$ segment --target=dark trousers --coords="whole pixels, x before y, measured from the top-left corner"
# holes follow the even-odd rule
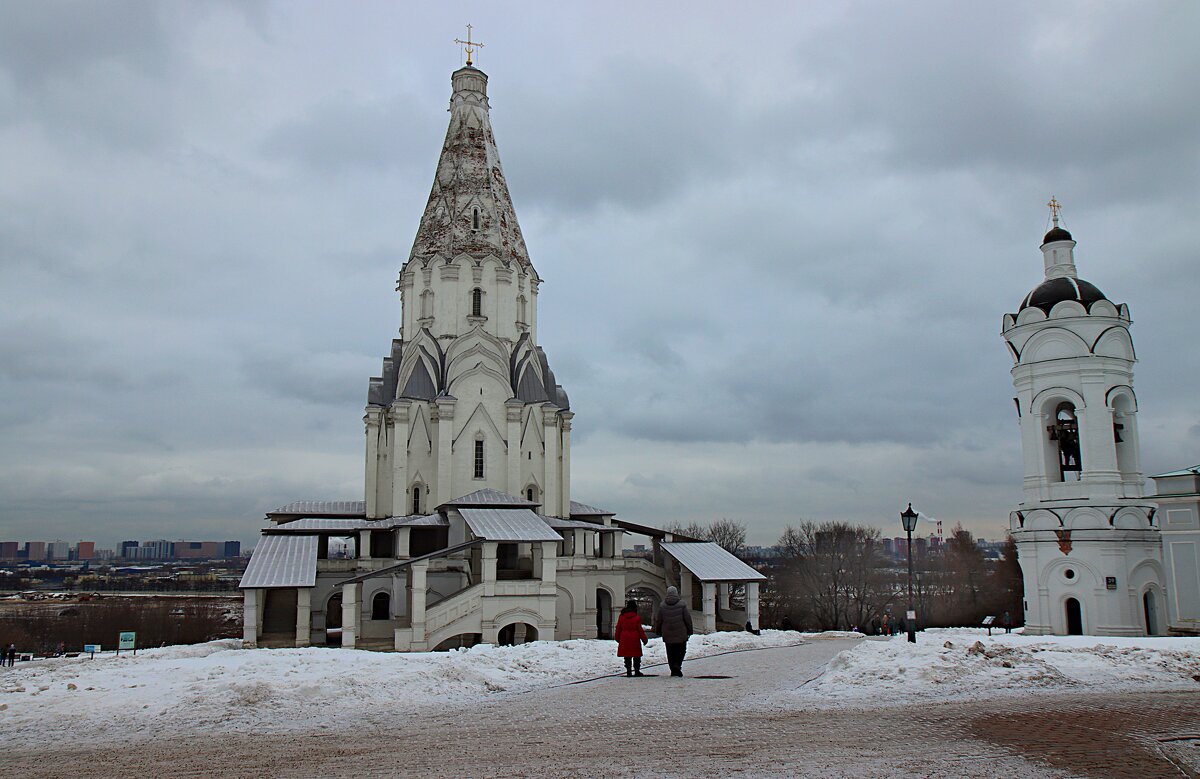
[[[641,660],[641,656],[636,657],[625,657],[624,660],[625,667],[627,671],[631,671],[640,672]]]
[[[683,674],[681,668],[686,652],[687,643],[666,643],[665,646],[667,657],[669,667],[672,675],[679,676]]]

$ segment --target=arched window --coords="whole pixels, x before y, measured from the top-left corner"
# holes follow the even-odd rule
[[[474,230],[480,229],[480,217],[479,210],[477,207],[473,209],[473,213],[472,226]]]
[[[471,292],[471,316],[482,316],[482,292],[478,287]]]
[[[390,619],[390,595],[386,592],[379,592],[372,598],[372,603],[371,620],[386,620]]]
[[[476,440],[474,450],[474,478],[479,479],[484,478],[484,440]]]
[[[525,496],[528,501],[534,503],[538,502],[538,490],[536,486],[530,484],[525,491]]]
[[[415,515],[421,513],[421,487],[415,485],[412,489],[412,507],[413,505],[412,513]]]
[[[1054,424],[1047,426],[1050,441],[1056,442],[1059,455],[1060,479],[1065,481],[1066,474],[1070,472],[1075,473],[1077,479],[1081,471],[1081,461],[1078,422],[1074,405],[1069,402],[1061,402],[1056,409]]]
[[[420,298],[420,312],[421,318],[427,318],[433,316],[433,307],[434,293],[429,289],[422,291]]]
[[[526,315],[527,315],[526,308],[526,299],[523,295],[518,298],[518,321],[523,322],[527,322]]]

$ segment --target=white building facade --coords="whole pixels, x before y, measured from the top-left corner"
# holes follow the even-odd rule
[[[1004,315],[1002,333],[1014,362],[1012,372],[1024,460],[1024,500],[1009,518],[1024,578],[1026,633],[1036,634],[1165,635],[1168,595],[1156,506],[1144,497],[1137,423],[1137,400],[1133,385],[1134,348],[1129,331],[1131,320],[1127,305],[1111,303],[1097,287],[1078,277],[1074,259],[1075,240],[1059,224],[1056,211],[1054,225],[1041,244],[1046,279],[1026,296],[1017,313]]]
[[[653,605],[675,583],[698,612],[701,630],[758,625],[757,586],[764,577],[716,545],[675,538],[661,530],[620,521],[610,512],[571,501],[571,405],[538,344],[537,302],[541,280],[528,255],[504,177],[490,121],[486,74],[469,64],[453,73],[449,125],[429,198],[410,254],[400,271],[401,328],[378,377],[370,379],[365,417],[365,480],[363,501],[299,501],[272,512],[243,578],[246,645],[300,645],[335,642],[343,646],[416,651],[474,644],[609,636],[615,613],[632,594]],[[623,557],[627,532],[651,537],[654,552],[649,559]],[[732,584],[746,584],[745,606],[733,610],[728,598]]]

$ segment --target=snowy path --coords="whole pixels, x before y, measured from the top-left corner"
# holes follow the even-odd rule
[[[914,701],[874,709],[870,700],[830,707],[816,679],[840,651],[852,649],[869,664],[884,647],[872,641],[810,638],[805,644],[724,653],[686,661],[684,679],[669,678],[662,667],[648,668],[649,678],[606,677],[578,683],[539,686],[446,703],[443,708],[416,707],[402,699],[404,686],[385,672],[388,663],[438,664],[448,674],[480,669],[482,660],[442,655],[435,657],[336,653],[339,662],[373,671],[354,679],[359,706],[335,708],[336,715],[310,719],[299,709],[290,712],[289,731],[264,734],[251,729],[208,728],[163,716],[169,727],[115,730],[75,745],[61,728],[40,744],[9,741],[0,753],[0,775],[34,777],[170,776],[175,777],[621,777],[946,776],[951,777],[1182,776],[1171,761],[1194,761],[1200,738],[1200,697],[1191,692],[1142,692],[1051,695],[1033,689],[1029,695],[994,697],[985,687],[975,701]],[[243,652],[224,663],[273,663],[303,654]],[[609,644],[602,662],[617,667]],[[354,687],[338,687],[336,693],[355,695]],[[270,714],[282,716],[278,699]],[[572,652],[598,651],[581,645]],[[556,648],[545,661],[563,653]]]

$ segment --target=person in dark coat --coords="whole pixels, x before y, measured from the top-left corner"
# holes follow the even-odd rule
[[[644,675],[640,669],[643,652],[641,647],[649,641],[642,625],[636,602],[630,599],[622,610],[616,624],[614,636],[618,644],[617,655],[624,659],[627,677],[634,676],[640,677]]]
[[[654,631],[662,637],[666,650],[671,676],[682,677],[682,663],[685,657],[687,640],[693,633],[692,619],[688,607],[681,601],[676,587],[672,586],[667,588],[666,598],[660,607],[653,626]]]
[[[1002,626],[1004,627],[1006,634],[1011,633],[1012,629],[1012,619],[1009,611],[1004,611],[1002,618]]]

